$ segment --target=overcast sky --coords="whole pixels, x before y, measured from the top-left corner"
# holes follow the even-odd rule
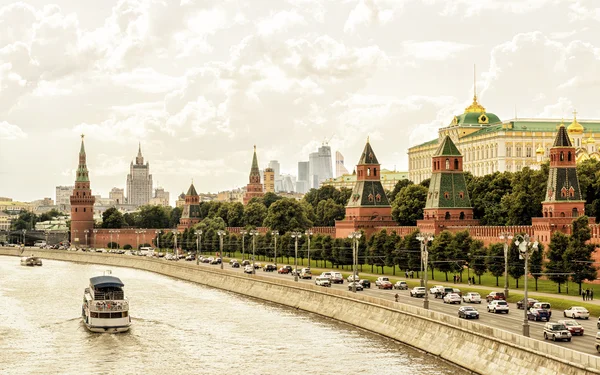
[[[535,0],[340,0],[166,0],[92,1],[68,0],[15,2],[0,0],[0,195],[25,201],[54,196],[55,185],[73,185],[81,132],[85,136],[92,191],[106,197],[111,187],[125,187],[129,164],[135,157],[139,141],[156,183],[171,192],[172,200],[193,181],[200,192],[216,192],[247,184],[253,145],[257,145],[259,164],[264,168],[270,159],[280,160],[282,172],[296,174],[297,164],[325,140],[344,154],[349,171],[356,164],[368,135],[383,168],[407,170],[407,147],[434,138],[438,128],[446,125],[470,103],[473,93],[473,65],[477,64],[477,88],[482,105],[504,120],[517,117],[571,117],[575,107],[579,118],[600,118],[600,1]]]

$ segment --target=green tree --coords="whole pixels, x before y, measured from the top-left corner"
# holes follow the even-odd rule
[[[478,277],[479,284],[481,284],[481,277],[487,270],[486,258],[487,252],[484,246],[483,241],[479,240],[475,240],[471,242],[470,251],[470,260],[469,264],[470,266]]]
[[[464,269],[464,264],[468,262],[469,254],[471,246],[473,240],[467,230],[460,231],[455,233],[452,241],[452,245],[454,256],[457,261],[456,263],[451,263],[455,268],[452,272],[460,272],[462,280],[462,273]]]
[[[541,202],[545,199],[548,176],[548,170],[547,165],[543,165],[541,170],[534,171],[527,167],[524,168],[520,171],[513,174],[512,183],[512,192],[501,199],[501,205],[503,210],[507,216],[507,225],[530,225],[532,217],[542,217],[542,207]]]
[[[524,267],[524,260],[520,259],[520,255],[518,247],[514,244],[513,240],[509,245],[508,252],[508,275],[514,278],[516,283],[516,288],[519,288],[518,282],[520,277],[524,275],[525,272]]]
[[[561,294],[561,284],[565,283],[568,277],[566,273],[569,268],[565,261],[565,252],[569,244],[569,238],[564,234],[558,231],[554,231],[551,236],[551,240],[549,246],[549,250],[547,254],[548,261],[546,264],[546,274],[548,278],[558,284],[558,293]]]
[[[51,220],[54,218],[62,215],[59,211],[55,209],[51,209],[50,211],[43,213],[40,216],[38,222],[42,222]]]
[[[316,224],[318,226],[334,226],[336,220],[342,220],[345,215],[345,207],[340,204],[338,204],[331,198],[324,201],[320,201],[317,206],[316,215],[317,219]]]
[[[306,211],[300,203],[294,199],[284,198],[272,204],[269,209],[263,224],[273,230],[277,230],[282,233],[298,230],[303,231],[311,227],[313,224],[307,217]]]
[[[219,245],[220,247],[219,238],[217,232],[219,230],[225,230],[226,226],[225,222],[222,218],[218,217],[208,218],[203,219],[200,223],[196,224],[192,227],[191,234],[198,230],[202,230],[202,252],[213,252],[215,253],[219,251]],[[225,244],[225,238],[224,241]]]
[[[488,269],[493,276],[496,277],[496,286],[499,286],[499,277],[503,275],[505,270],[504,253],[504,244],[500,243],[494,243],[489,245],[488,249],[487,260],[486,264]]]
[[[448,272],[456,272],[457,268],[456,262],[456,256],[452,233],[445,230],[440,233],[437,237],[435,237],[428,249],[429,253],[429,263],[436,269],[445,274],[446,281],[448,281]],[[432,274],[432,281],[433,279],[433,272]]]
[[[567,247],[563,257],[568,270],[571,274],[571,280],[579,285],[579,293],[581,296],[582,283],[586,280],[594,280],[597,274],[596,269],[593,265],[592,254],[595,250],[595,245],[586,243],[591,239],[591,232],[588,223],[588,216],[580,216],[572,222],[572,232],[569,238]]]
[[[122,228],[125,222],[123,215],[116,207],[111,207],[102,213],[102,221],[101,228]]]
[[[401,189],[396,196],[392,204],[392,216],[397,223],[401,226],[415,226],[418,219],[423,219],[423,210],[425,207],[428,189],[420,185],[410,185]]]
[[[274,203],[279,200],[284,198],[272,192],[266,192],[262,198],[262,202],[265,206],[267,209]]]
[[[170,219],[168,214],[166,210],[163,206],[153,205],[145,205],[141,206],[138,212],[139,217],[138,226],[142,228],[167,228],[170,223]]]
[[[538,291],[538,280],[540,276],[542,276],[544,257],[544,245],[540,243],[537,250],[532,253],[529,258],[529,266],[528,264],[529,271],[535,280],[535,290]]]
[[[403,240],[403,247],[402,251],[406,252],[406,270],[416,272],[418,278],[421,270],[421,242],[416,238],[419,234],[419,230],[416,230],[411,233],[405,236]]]
[[[252,202],[254,203],[248,203],[244,208],[244,219],[243,221],[246,226],[250,225],[256,227],[261,227],[267,215],[267,210],[262,203]]]
[[[508,194],[512,191],[512,173],[508,172],[501,173],[496,171],[495,173],[486,175],[479,177],[472,177],[467,185],[473,208],[474,217],[480,220],[480,225],[505,225],[506,221],[506,213],[500,204],[502,197]]]
[[[229,227],[239,227],[243,226],[244,222],[244,207],[242,203],[238,202],[228,204],[228,209],[226,221]]]
[[[182,208],[180,207],[174,207],[176,208],[172,208],[172,209],[169,216],[169,228],[175,228],[179,223],[182,212]]]
[[[130,213],[128,212],[123,215],[124,222],[125,221],[126,226],[134,227],[138,226],[139,216],[137,212],[134,212]]]
[[[36,215],[30,212],[22,210],[19,214],[16,220],[11,223],[11,230],[22,230],[24,229],[29,230],[33,230],[35,227],[36,222],[37,224],[38,219]]]
[[[393,202],[395,198],[402,188],[413,184],[413,182],[407,179],[403,180],[399,180],[395,185],[393,190],[389,192],[388,197],[389,202]]]

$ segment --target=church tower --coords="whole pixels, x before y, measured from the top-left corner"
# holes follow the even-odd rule
[[[432,158],[432,174],[424,212],[424,220],[418,221],[417,225],[421,231],[437,234],[449,226],[471,226],[478,225],[478,220],[473,220],[473,209],[469,197],[463,170],[463,157],[449,135],[445,135]]]
[[[71,243],[81,246],[89,246],[94,226],[93,211],[95,200],[90,187],[89,175],[86,163],[86,156],[84,144],[84,135],[81,135],[81,146],[79,156],[79,164],[76,173],[75,187],[70,198],[71,210]]]
[[[346,237],[352,232],[363,229],[368,237],[377,231],[376,227],[383,227],[398,226],[391,216],[391,207],[380,179],[381,168],[368,139],[360,159],[356,167],[356,182],[346,208],[346,214],[344,219],[340,221],[336,221],[336,237],[340,238]]]
[[[200,222],[200,198],[192,182],[185,197],[185,202],[183,206],[182,212],[179,223],[178,228],[181,231],[190,228],[194,225]]]
[[[246,192],[244,196],[243,201],[244,205],[248,204],[251,199],[255,197],[261,197],[264,195],[263,186],[261,183],[261,178],[259,169],[258,164],[256,152],[256,146],[254,146],[254,151],[252,164],[250,173],[249,178],[249,184],[247,185]]]

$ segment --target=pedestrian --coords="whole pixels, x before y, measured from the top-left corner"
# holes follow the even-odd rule
[[[414,278],[414,272],[412,269],[410,272],[410,277],[411,279]]]
[[[593,300],[593,290],[594,289],[590,290],[590,299]]]
[[[456,283],[456,275],[453,275],[453,283]]]
[[[408,278],[408,271],[405,271],[405,277]]]
[[[585,300],[585,290],[582,290],[582,298],[584,302]]]
[[[590,293],[589,289],[586,289],[586,300],[589,300],[589,291]]]
[[[398,302],[399,300],[399,294],[396,293],[395,296],[395,301]]]

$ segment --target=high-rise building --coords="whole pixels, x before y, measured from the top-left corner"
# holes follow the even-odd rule
[[[311,153],[309,155],[309,188],[319,188],[320,183],[333,177],[331,153],[331,147],[324,143],[318,150],[317,152]]]
[[[276,160],[271,160],[270,162],[269,160],[268,168],[270,168],[273,170],[274,174],[274,178],[275,180],[279,180],[280,178],[280,163]]]
[[[339,177],[343,175],[348,174],[348,171],[344,165],[344,156],[338,151],[336,151],[336,176],[334,177]]]
[[[256,146],[254,146],[254,151],[252,164],[250,173],[249,178],[249,184],[247,185],[246,192],[244,196],[244,205],[248,204],[251,199],[255,197],[261,197],[264,195],[263,186],[261,182],[261,177],[260,172],[258,167],[258,163],[256,153]]]
[[[308,189],[314,188],[318,188],[319,159],[319,155],[318,152],[314,152],[309,154],[309,166],[308,185]],[[314,181],[317,181],[316,187],[315,185]]]
[[[94,226],[93,211],[95,200],[90,187],[89,175],[86,163],[86,155],[84,146],[83,135],[81,137],[81,146],[79,156],[79,164],[76,173],[75,187],[70,198],[71,210],[71,242],[81,245],[88,246]]]
[[[298,178],[296,183],[296,187],[295,191],[303,194],[307,192],[310,188],[309,183],[309,162],[303,161],[298,163]]]
[[[75,186],[56,186],[56,198],[55,200],[57,207],[58,205],[60,210],[61,206],[63,210],[66,206],[70,205],[70,197],[72,194],[74,187]]]
[[[141,152],[141,143],[138,150],[138,154],[135,160],[135,164],[131,161],[130,168],[130,173],[127,177],[127,200],[128,204],[139,206],[148,204],[152,196],[152,176],[149,172],[149,163],[144,164],[144,159]]]
[[[113,203],[113,204],[120,205],[125,204],[125,202],[124,189],[113,187],[109,193],[109,199],[114,202]]]
[[[270,192],[274,193],[275,191],[275,173],[273,169],[269,167],[264,170],[264,187],[265,192]]]

